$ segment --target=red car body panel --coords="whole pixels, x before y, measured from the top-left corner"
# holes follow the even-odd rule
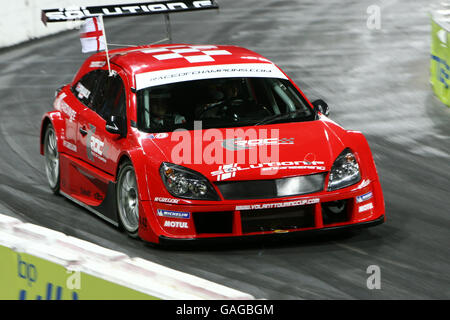
[[[88,58],[72,81],[58,92],[54,105],[55,110],[43,115],[41,134],[41,154],[43,154],[43,139],[47,125],[51,122],[57,134],[57,143],[60,156],[60,189],[63,194],[114,224],[119,224],[115,197],[108,200],[114,192],[120,165],[125,159],[131,161],[135,169],[139,195],[139,236],[144,240],[157,243],[162,239],[190,239],[219,238],[293,232],[346,226],[373,221],[384,220],[384,200],[376,169],[368,143],[361,133],[345,130],[321,114],[319,120],[299,123],[270,124],[257,127],[277,134],[280,139],[292,139],[293,144],[279,145],[278,165],[269,164],[256,152],[256,163],[266,167],[274,166],[282,168],[262,176],[260,168],[250,168],[249,157],[237,166],[235,177],[228,178],[226,182],[274,179],[322,173],[326,175],[324,191],[299,196],[252,200],[225,200],[217,186],[220,164],[209,164],[202,160],[189,164],[179,163],[184,166],[200,173],[210,181],[220,196],[220,201],[187,200],[174,198],[167,190],[160,176],[160,167],[163,162],[172,162],[172,154],[179,141],[174,141],[174,132],[156,138],[151,134],[139,131],[133,123],[137,123],[136,89],[135,74],[180,68],[192,67],[192,63],[184,59],[157,60],[153,54],[159,50],[179,48],[186,45],[160,45],[115,50],[111,51],[111,67],[124,81],[127,104],[127,135],[124,139],[105,130],[106,122],[93,111],[82,104],[70,89],[86,74],[96,69],[108,70],[104,53],[99,53]],[[243,230],[242,217],[263,208],[279,208],[285,205],[293,208],[308,207],[314,214],[314,224],[304,228],[251,232]],[[327,191],[329,173],[336,158],[346,147],[353,151],[360,167],[361,179],[359,183],[336,191]],[[227,51],[231,54],[214,56],[214,62],[200,62],[195,66],[238,64],[249,63],[272,64],[267,59],[246,49],[230,46],[217,46],[217,50]],[[227,213],[232,219],[230,232],[211,233],[198,232],[193,215],[201,212],[218,213]],[[323,204],[346,199],[348,215],[346,221],[324,223]],[[169,218],[158,215],[158,209],[190,214],[182,218]],[[195,133],[192,147],[204,150],[204,146],[194,146],[202,141],[204,130]],[[311,104],[290,78],[286,76],[294,85],[313,109]],[[262,146],[254,145],[248,150],[258,150]],[[217,129],[225,137],[227,129]],[[371,194],[369,199],[356,197]],[[88,133],[84,136],[80,134],[80,129]],[[236,153],[224,148],[224,152]],[[152,54],[142,52],[149,50]]]

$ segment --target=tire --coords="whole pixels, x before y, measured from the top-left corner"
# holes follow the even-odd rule
[[[46,130],[44,140],[44,146],[45,168],[48,183],[50,188],[54,194],[59,194],[60,188],[60,167],[59,154],[57,146],[57,140],[55,131],[52,125],[50,123]]]
[[[130,237],[137,238],[139,229],[139,199],[136,178],[135,171],[130,161],[125,161],[120,167],[117,180],[116,189],[116,195],[118,215],[120,223],[122,227]]]

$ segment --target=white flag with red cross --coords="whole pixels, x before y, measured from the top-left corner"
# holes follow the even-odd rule
[[[80,36],[82,48],[83,53],[95,52],[101,51],[106,49],[106,43],[105,36],[103,28],[103,25],[98,17],[93,17],[95,18],[90,18],[85,21],[81,28],[80,32]]]

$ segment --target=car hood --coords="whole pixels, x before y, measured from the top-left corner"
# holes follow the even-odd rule
[[[251,127],[201,130],[154,134],[144,134],[141,141],[145,152],[158,167],[163,162],[175,163],[199,172],[212,181],[257,180],[273,179],[301,175],[305,175],[329,171],[335,159],[345,147],[342,141],[346,131],[331,121],[324,119],[307,122],[279,124]],[[232,136],[229,132],[235,132],[237,136]]]

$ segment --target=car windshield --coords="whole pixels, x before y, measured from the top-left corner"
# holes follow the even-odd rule
[[[203,129],[214,128],[222,128],[305,121],[314,120],[315,116],[313,111],[293,85],[288,80],[271,78],[221,78],[173,83],[139,90],[137,94],[138,110],[138,126],[140,130],[147,132],[169,132],[181,128],[192,130],[196,121],[201,121]]]

